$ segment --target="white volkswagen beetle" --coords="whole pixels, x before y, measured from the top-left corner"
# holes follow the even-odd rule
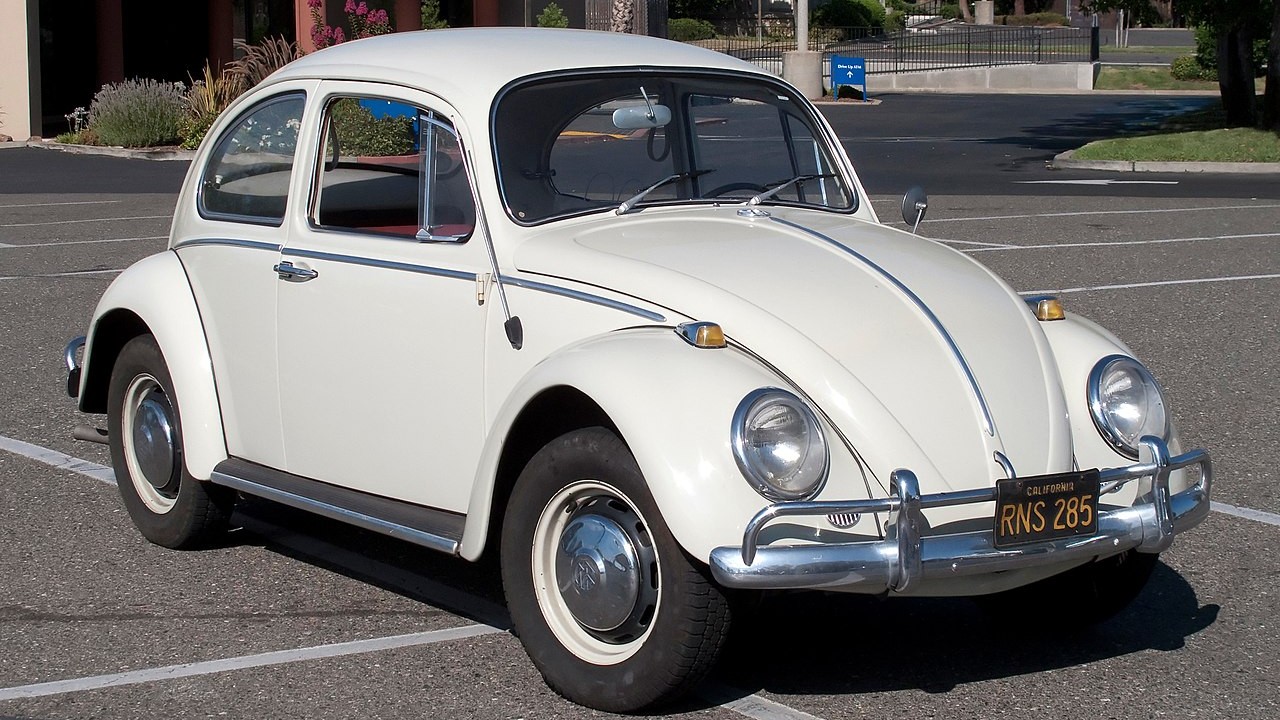
[[[218,121],[197,153],[178,201],[169,248],[126,269],[100,299],[88,332],[68,346],[69,389],[86,413],[103,413],[122,498],[145,538],[170,548],[197,545],[225,527],[238,492],[269,498],[471,560],[497,552],[514,628],[552,689],[591,707],[624,712],[669,699],[695,684],[714,661],[730,622],[731,596],[775,589],[815,589],[895,596],[991,595],[1062,618],[1095,621],[1119,610],[1142,589],[1160,551],[1209,512],[1210,457],[1179,449],[1157,381],[1117,338],[1048,298],[1025,300],[978,262],[935,242],[881,225],[832,129],[796,90],[752,65],[689,45],[635,36],[573,31],[489,29],[398,34],[343,44],[297,60],[239,99]],[[925,201],[913,192],[904,204],[907,221],[917,221]]]

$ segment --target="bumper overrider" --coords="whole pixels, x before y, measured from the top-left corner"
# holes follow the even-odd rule
[[[1131,466],[1100,470],[1101,491],[1104,495],[1139,480],[1139,498],[1129,507],[1099,511],[1096,534],[1004,548],[995,547],[993,530],[922,537],[925,509],[996,501],[995,488],[921,495],[917,478],[910,470],[898,469],[891,474],[892,497],[865,500],[776,503],[757,513],[746,526],[741,547],[717,547],[711,554],[711,569],[716,580],[723,586],[752,589],[788,589],[823,588],[870,594],[902,592],[923,581],[1007,571],[1111,555],[1130,549],[1155,554],[1171,546],[1174,536],[1199,524],[1209,512],[1212,469],[1209,453],[1198,449],[1171,458],[1165,441],[1150,435],[1141,439],[1139,461]],[[759,546],[760,533],[773,519],[816,515],[889,513],[884,540],[844,543]],[[1198,483],[1175,495],[1170,492],[1169,481],[1172,471],[1198,465],[1200,472]]]

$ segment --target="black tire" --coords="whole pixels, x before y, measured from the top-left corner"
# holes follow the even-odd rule
[[[1052,618],[1053,627],[1085,627],[1108,620],[1129,605],[1143,590],[1158,562],[1158,554],[1141,553],[1131,550],[1084,565],[1026,586],[977,599],[984,609],[1001,618]]]
[[[182,451],[180,414],[170,375],[161,352],[153,336],[143,335],[130,340],[121,351],[112,370],[108,396],[108,414],[110,449],[118,488],[124,504],[134,524],[146,539],[161,546],[184,549],[206,544],[225,531],[236,496],[231,489],[196,480],[187,472]]]
[[[567,699],[600,710],[627,713],[674,699],[697,684],[715,663],[729,626],[729,606],[723,593],[709,578],[705,569],[683,553],[664,523],[630,451],[614,433],[598,427],[568,433],[545,445],[522,471],[509,502],[502,531],[501,568],[505,592],[516,633],[549,686]],[[600,558],[613,559],[608,566],[598,564]]]

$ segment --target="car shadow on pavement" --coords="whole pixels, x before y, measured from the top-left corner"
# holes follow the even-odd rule
[[[967,683],[1018,676],[1074,666],[1148,650],[1169,651],[1183,647],[1186,639],[1215,623],[1220,607],[1199,604],[1193,588],[1175,571],[1160,562],[1141,595],[1117,616],[1092,628],[1065,631],[1048,616],[1041,627],[993,616],[967,598],[886,598],[822,592],[779,593],[737,609],[729,643],[706,686],[662,713],[691,712],[763,691],[785,695],[843,695],[915,689],[940,694]],[[475,564],[261,499],[243,497],[232,520],[239,529],[228,536],[229,544],[256,546],[372,585],[478,622],[509,629],[497,564],[489,558]]]
[[[726,652],[716,674],[720,681],[749,693],[761,690],[783,694],[855,694],[914,689],[941,694],[965,683],[1018,676],[1074,666],[1146,650],[1171,651],[1183,647],[1186,639],[1215,623],[1219,605],[1200,605],[1192,587],[1176,572],[1160,562],[1142,594],[1116,617],[1089,629],[1063,629],[1048,615],[1041,626],[1028,626],[1026,619],[1012,621],[984,612],[973,600],[960,598],[882,600],[878,598],[823,593],[798,594],[768,599],[754,616],[736,626],[734,642],[744,644],[743,652]]]

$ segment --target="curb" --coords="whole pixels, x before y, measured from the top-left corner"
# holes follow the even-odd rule
[[[1050,169],[1096,170],[1118,172],[1191,173],[1260,174],[1280,174],[1280,163],[1222,162],[1168,162],[1113,160],[1074,160],[1074,149],[1056,155],[1049,164]]]
[[[196,152],[173,148],[155,148],[137,149],[118,147],[94,146],[70,144],[53,141],[29,141],[25,143],[12,143],[11,146],[21,146],[65,152],[73,154],[109,156],[130,159],[139,159],[169,161],[191,161]]]

